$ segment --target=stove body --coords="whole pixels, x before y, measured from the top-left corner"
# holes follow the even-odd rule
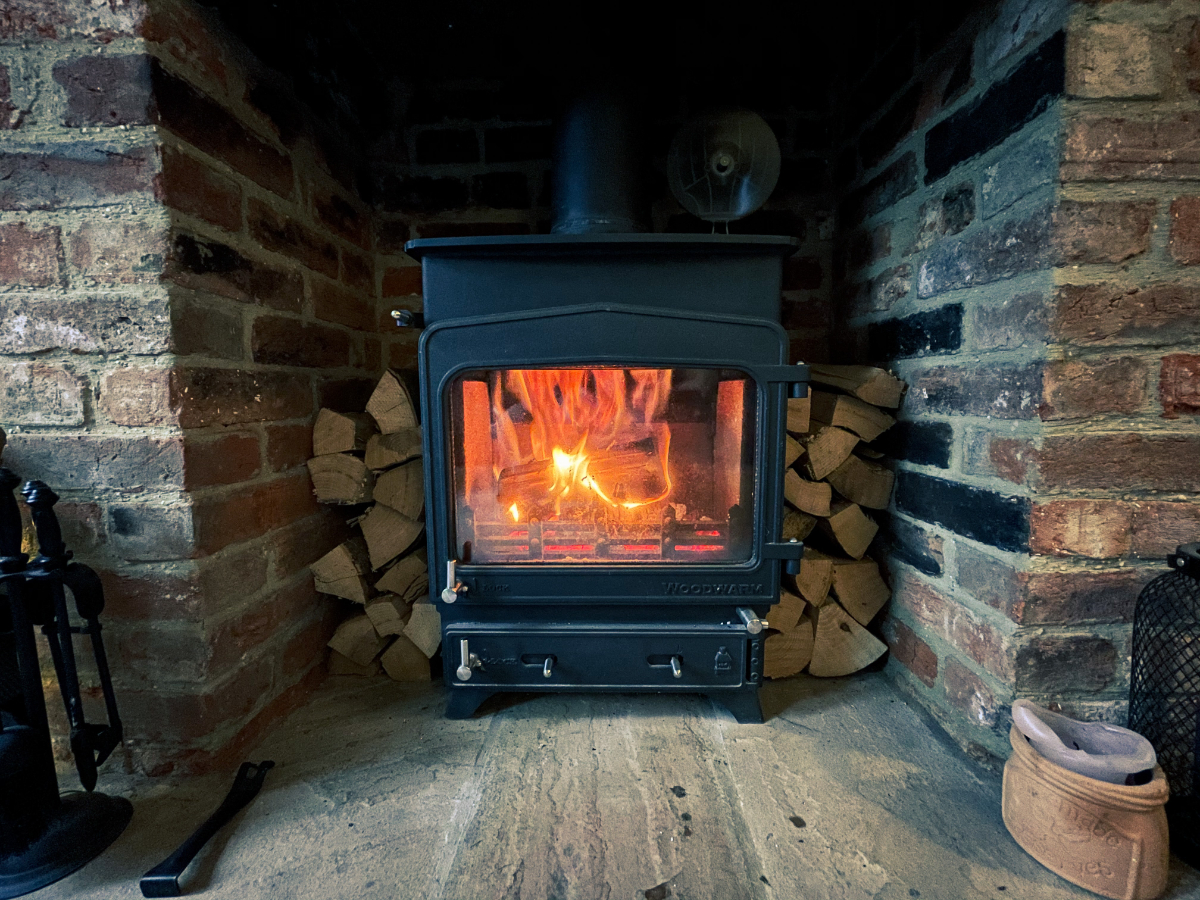
[[[715,235],[586,234],[414,240],[407,251],[423,262],[425,325],[419,348],[431,593],[442,616],[448,717],[468,717],[485,698],[499,691],[701,692],[726,705],[740,721],[762,721],[757,692],[763,674],[763,615],[779,598],[781,567],[799,560],[803,545],[780,541],[786,400],[806,391],[807,369],[786,364],[787,338],[779,323],[782,259],[796,247],[789,238]]]

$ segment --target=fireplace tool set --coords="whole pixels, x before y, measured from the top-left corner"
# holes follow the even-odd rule
[[[8,469],[0,468],[0,839],[0,898],[17,897],[67,876],[103,851],[125,828],[133,812],[129,801],[94,792],[98,767],[121,742],[122,731],[98,620],[105,604],[100,580],[93,570],[70,559],[53,508],[59,497],[42,482],[30,481],[22,489],[36,530],[40,553],[30,561],[22,551],[22,520],[13,491],[21,479]],[[70,725],[70,746],[85,792],[59,795],[34,628],[39,626],[47,641]],[[74,649],[75,635],[88,635],[107,712],[107,724],[89,723],[85,718]],[[66,592],[70,592],[81,625],[71,624]]]

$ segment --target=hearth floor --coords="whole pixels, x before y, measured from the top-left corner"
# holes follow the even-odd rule
[[[250,758],[277,761],[258,799],[192,863],[184,892],[211,898],[444,898],[448,900],[606,898],[881,900],[1030,900],[1090,896],[1043,869],[1016,846],[1001,823],[999,777],[979,769],[945,741],[881,674],[842,680],[798,680],[767,685],[762,696],[770,718],[765,726],[742,725],[701,698],[623,695],[532,696],[492,702],[480,719],[443,721],[441,687],[398,685],[382,679],[331,678],[308,706],[291,716]],[[145,781],[106,774],[100,788],[132,796],[136,811],[130,828],[103,857],[35,897],[110,898],[138,897],[137,878],[171,851],[221,800],[233,772],[205,778]],[[1200,898],[1200,873],[1173,860],[1168,898]]]

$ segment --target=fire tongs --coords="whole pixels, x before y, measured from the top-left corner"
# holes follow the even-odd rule
[[[229,792],[215,812],[167,858],[144,875],[140,882],[140,888],[143,896],[149,898],[182,896],[179,879],[188,865],[206,843],[244,807],[256,796],[261,787],[266,774],[274,765],[273,761],[267,760],[260,763],[244,762],[240,768]]]

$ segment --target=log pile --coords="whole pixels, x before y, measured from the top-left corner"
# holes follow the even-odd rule
[[[356,603],[356,613],[339,627],[329,642],[331,674],[375,675],[383,672],[396,681],[430,681],[430,658],[437,652],[441,640],[440,617],[428,594],[426,551],[417,548],[424,531],[424,495],[421,433],[414,405],[399,375],[389,370],[375,388],[364,413],[348,414],[322,408],[314,424],[313,458],[307,463],[318,502],[347,508],[359,533],[310,565],[319,591]]]
[[[766,616],[771,628],[765,642],[764,675],[780,679],[805,670],[818,677],[850,675],[878,660],[888,648],[867,629],[891,595],[877,562],[865,554],[878,529],[869,511],[887,509],[895,474],[879,462],[881,455],[868,446],[895,422],[887,411],[898,408],[906,385],[884,370],[863,366],[810,365],[811,387],[808,398],[789,400],[783,538],[806,541],[798,575],[785,577],[781,600]]]

